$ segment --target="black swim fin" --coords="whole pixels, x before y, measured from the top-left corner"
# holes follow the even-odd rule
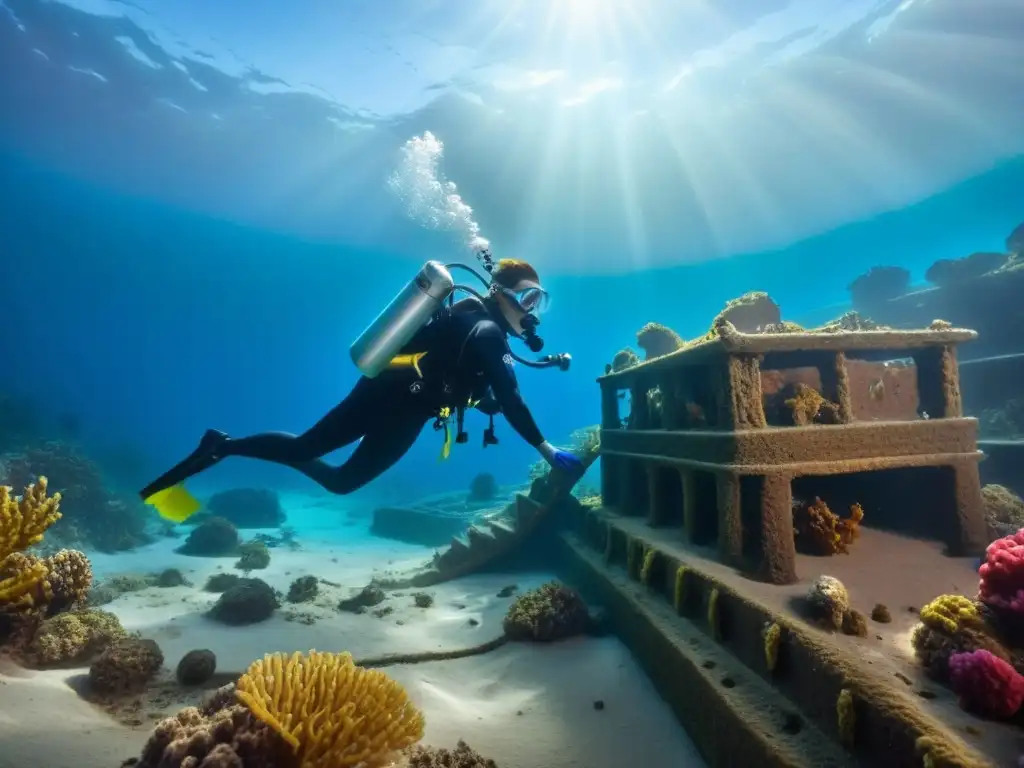
[[[191,477],[211,467],[224,457],[219,453],[228,439],[228,435],[217,430],[207,430],[196,449],[187,457],[140,491],[140,497],[147,503],[157,494],[168,489],[181,484]]]

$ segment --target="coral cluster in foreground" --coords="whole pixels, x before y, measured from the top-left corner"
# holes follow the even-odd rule
[[[558,582],[550,582],[517,598],[510,607],[503,624],[505,633],[510,639],[546,642],[559,640],[585,633],[589,630],[591,623],[589,611],[584,601],[576,591]]]
[[[408,768],[498,768],[497,763],[493,760],[485,758],[476,752],[465,742],[460,740],[454,750],[416,745],[409,750],[406,756]]]
[[[22,550],[41,541],[47,528],[60,518],[60,494],[47,496],[47,480],[41,477],[38,482],[27,487],[21,497],[12,497],[8,487],[0,487],[0,617],[3,621],[5,646],[23,662],[36,667],[89,663],[89,693],[96,697],[115,697],[140,691],[157,675],[163,664],[163,654],[154,641],[128,636],[115,615],[96,609],[72,610],[86,601],[92,583],[92,568],[83,553],[64,549],[47,558],[26,555]]]
[[[912,638],[915,654],[930,676],[950,686],[957,695],[964,709],[989,718],[1009,719],[1018,715],[1024,705],[1024,561],[1024,529],[996,540],[989,545],[979,571],[980,580],[977,599],[955,594],[940,595],[920,610],[921,623],[915,628]]]
[[[350,655],[310,652],[306,654],[272,654],[254,662],[236,684],[219,689],[200,707],[190,707],[158,723],[139,757],[122,763],[135,768],[378,768],[395,764],[412,768],[497,768],[494,762],[481,756],[462,742],[453,750],[419,746],[424,726],[422,713],[410,702],[403,687],[382,672],[356,666]]]
[[[0,486],[0,611],[32,610],[42,607],[53,598],[53,589],[48,580],[49,571],[40,559],[23,555],[23,550],[42,541],[44,532],[62,516],[59,510],[61,494],[48,495],[46,477],[26,487],[21,497],[13,497],[11,487]]]

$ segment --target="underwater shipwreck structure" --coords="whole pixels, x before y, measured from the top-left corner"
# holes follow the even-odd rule
[[[794,495],[842,497],[865,504],[865,494],[886,499],[873,523],[927,538],[941,537],[951,554],[980,554],[986,544],[974,419],[963,419],[956,351],[958,344],[975,338],[974,331],[950,329],[824,333],[741,334],[725,325],[718,338],[602,378],[602,495],[605,505],[627,515],[644,515],[651,527],[676,526],[691,545],[716,547],[721,560],[778,585],[798,581],[792,510]],[[620,392],[629,391],[633,408],[628,421],[619,414]]]
[[[402,572],[392,572],[376,577],[373,582],[384,588],[394,589],[431,586],[513,560],[523,549],[527,542],[548,524],[555,522],[570,500],[572,488],[578,480],[552,470],[543,477],[534,480],[528,493],[516,493],[512,501],[483,516],[479,521],[466,526],[450,538],[449,544],[436,550],[433,558],[421,566]],[[597,444],[579,453],[584,469],[590,467],[599,457]],[[402,515],[401,519],[408,519],[409,509],[396,510],[384,510],[388,516]]]
[[[1014,728],[975,720],[927,676],[908,645],[921,607],[934,597],[935,583],[976,584],[975,559],[987,543],[978,470],[977,421],[963,416],[956,348],[977,334],[939,321],[919,330],[835,330],[742,333],[721,321],[706,338],[600,378],[602,413],[602,501],[568,508],[568,528],[560,535],[566,576],[605,607],[614,625],[711,765],[871,766],[990,766],[1008,764],[1018,757]],[[850,553],[821,558],[798,551],[797,506],[819,496],[831,505],[863,505],[866,524]],[[812,615],[818,586],[832,603],[832,622],[825,626]]]

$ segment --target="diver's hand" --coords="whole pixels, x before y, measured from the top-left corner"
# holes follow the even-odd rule
[[[572,474],[582,474],[584,468],[580,459],[570,452],[563,451],[556,448],[546,441],[537,447],[539,451],[552,468],[557,469]]]
[[[552,466],[569,474],[574,475],[582,474],[584,470],[583,465],[580,459],[571,453],[560,450],[556,452]]]

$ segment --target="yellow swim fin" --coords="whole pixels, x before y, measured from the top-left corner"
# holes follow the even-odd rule
[[[393,369],[413,368],[419,378],[424,378],[419,364],[422,358],[426,356],[427,352],[419,352],[415,353],[395,355],[390,362],[387,367]]]
[[[146,498],[145,502],[155,508],[160,516],[175,523],[184,522],[201,508],[201,504],[184,486],[179,484],[157,492]]]

